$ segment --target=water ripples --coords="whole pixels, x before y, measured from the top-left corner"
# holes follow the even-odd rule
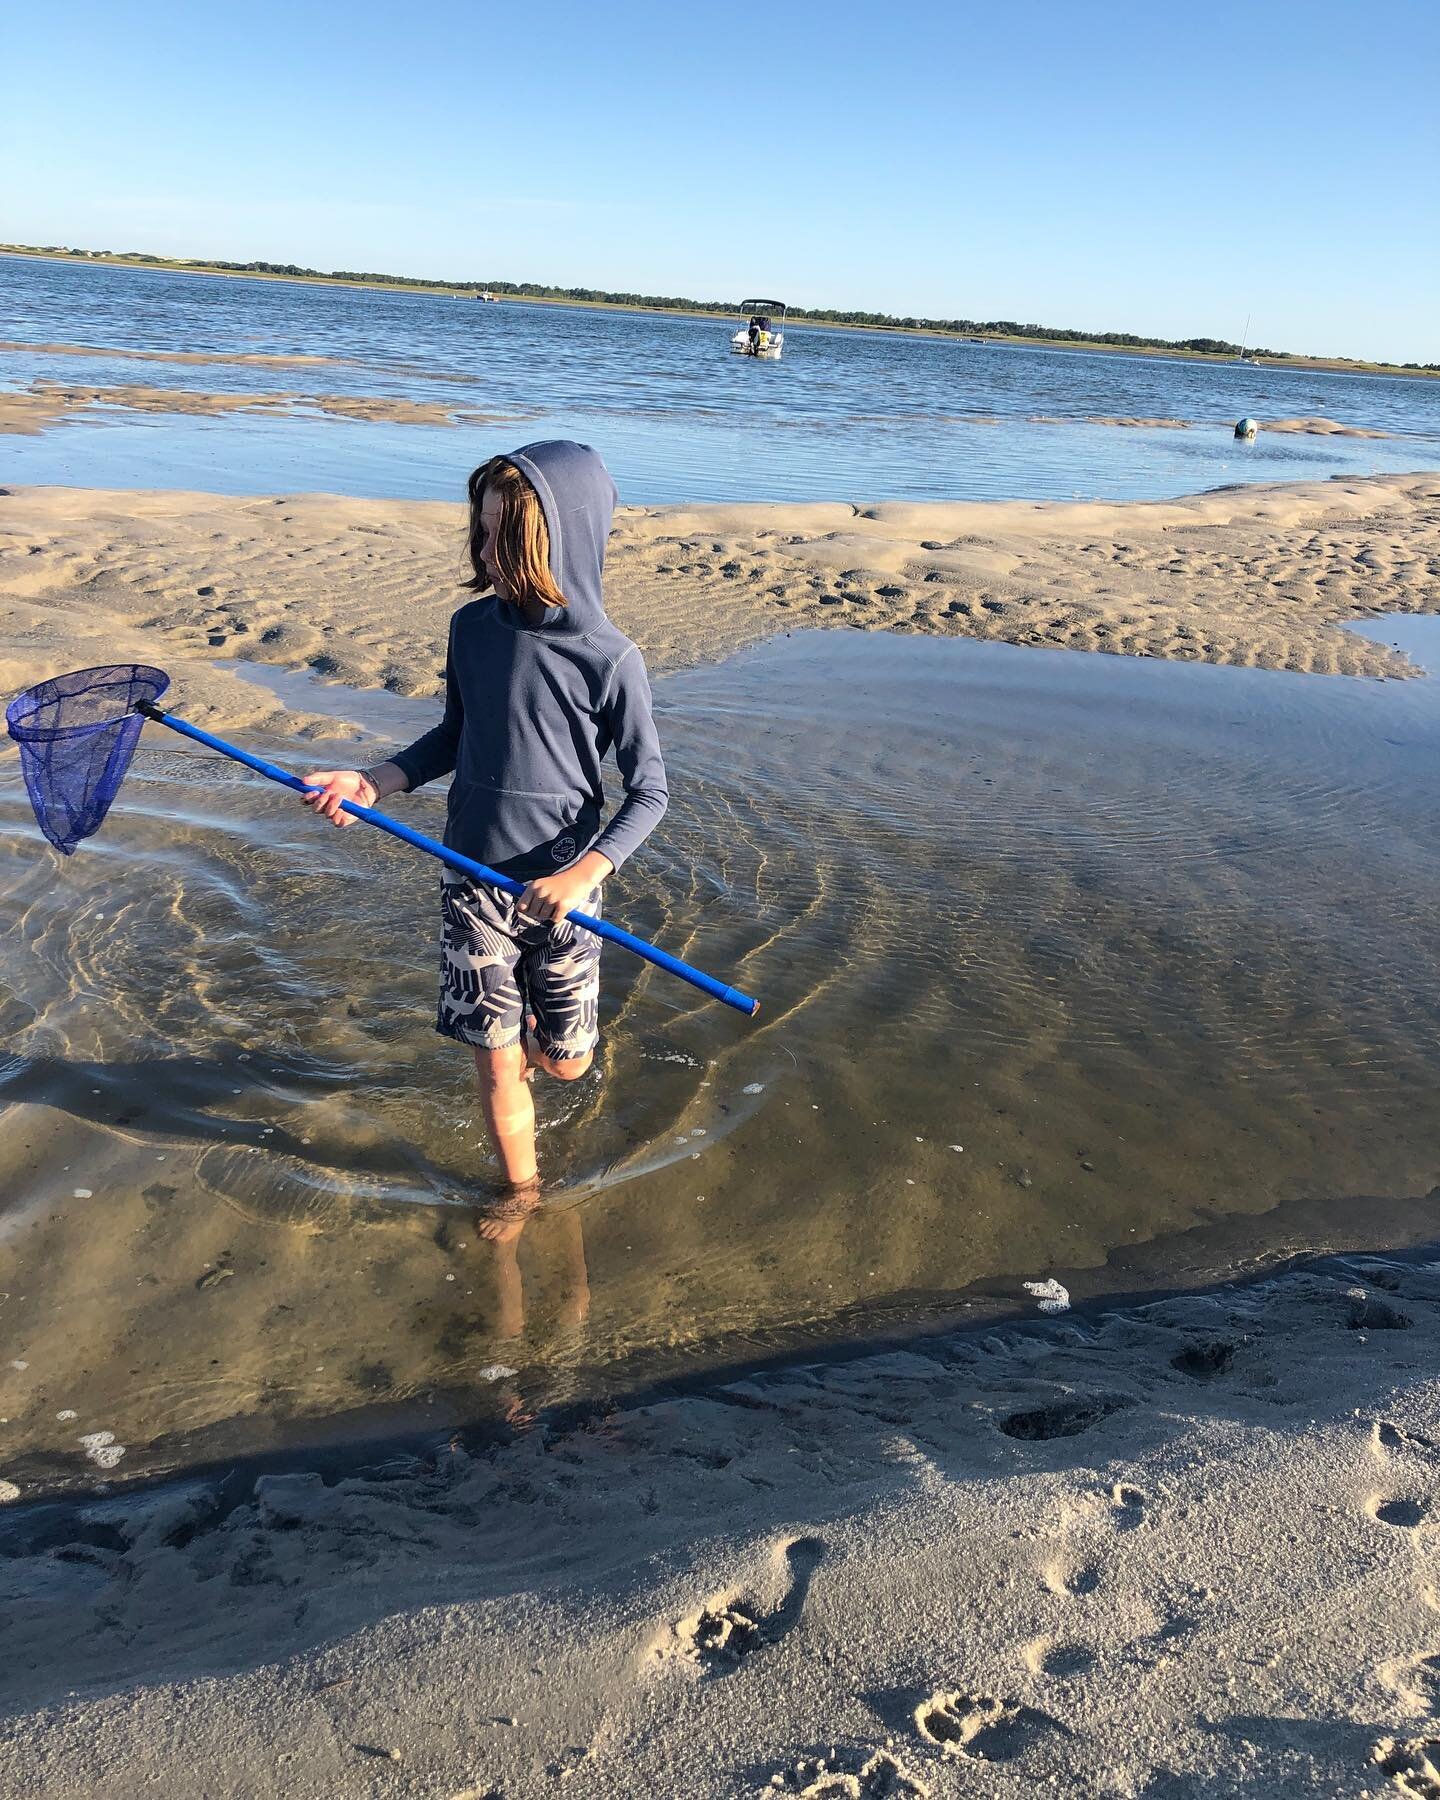
[[[166,351],[180,344],[225,355],[257,351],[334,359],[310,368],[154,362],[44,352],[11,353],[14,380],[116,387],[132,384],[248,394],[284,391],[429,400],[484,415],[454,431],[329,419],[131,417],[115,410],[9,446],[16,479],[121,487],[163,485],[252,494],[298,489],[453,498],[465,468],[527,436],[573,435],[600,445],[628,502],[844,498],[1159,497],[1220,484],[1435,466],[1440,459],[1440,390],[1425,381],[1130,356],[1061,352],[795,326],[782,365],[763,365],[728,355],[729,324],[721,320],[519,305],[479,307],[445,297],[139,272],[0,258],[0,296],[13,340]],[[1228,426],[1239,416],[1322,416],[1396,434],[1392,440],[1266,436],[1237,449]],[[1101,426],[1104,417],[1183,418],[1203,427],[1192,431]]]
[[[604,961],[605,1044],[593,1075],[542,1095],[542,1151],[558,1203],[512,1252],[481,1250],[465,1203],[491,1179],[466,1059],[432,1036],[434,872],[375,834],[328,832],[260,783],[197,758],[143,747],[107,830],[63,865],[38,844],[12,760],[0,764],[0,888],[12,919],[0,965],[0,1175],[9,1196],[0,1243],[8,1325],[37,1397],[6,1400],[35,1442],[82,1388],[105,1398],[87,1424],[140,1447],[246,1415],[251,1434],[376,1404],[480,1405],[489,1366],[522,1368],[528,1397],[585,1391],[624,1362],[683,1368],[729,1347],[854,1332],[1013,1274],[1088,1265],[1211,1216],[1267,1215],[1289,1195],[1428,1192],[1437,1144],[1432,1074],[1440,1039],[1440,979],[1435,964],[1440,721],[1429,683],[1374,684],[981,645],[808,633],[657,684],[675,802],[658,841],[612,884],[611,916],[761,996],[754,1026],[616,952]],[[435,831],[441,802],[418,795],[409,816]]]

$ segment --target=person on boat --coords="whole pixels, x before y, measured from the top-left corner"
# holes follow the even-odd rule
[[[571,910],[600,914],[603,882],[648,836],[667,808],[667,785],[643,657],[603,611],[602,570],[617,494],[600,456],[587,445],[547,440],[489,460],[469,477],[470,600],[450,620],[444,716],[434,729],[375,768],[309,773],[305,803],[339,827],[352,823],[341,801],[372,805],[453,772],[444,842],[461,853],[527,885],[517,898],[445,868],[442,880],[441,983],[436,1029],[472,1050],[485,1120],[506,1187],[478,1222],[483,1236],[499,1236],[541,1205],[530,1080],[537,1069],[568,1083],[589,1070],[597,1044],[600,938],[567,920]],[[602,763],[612,747],[626,797],[603,828]]]
[[[758,316],[752,316],[749,322],[747,354],[754,356],[759,354],[762,331],[762,322]]]

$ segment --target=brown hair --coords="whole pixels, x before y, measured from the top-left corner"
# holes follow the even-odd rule
[[[493,585],[480,552],[486,536],[480,518],[485,494],[493,489],[500,495],[501,509],[492,549],[492,560],[499,570],[508,598],[517,603],[532,601],[542,605],[564,607],[567,603],[551,572],[549,531],[537,492],[516,466],[499,455],[474,470],[468,481],[469,503],[468,549],[474,576],[461,585],[481,594]]]

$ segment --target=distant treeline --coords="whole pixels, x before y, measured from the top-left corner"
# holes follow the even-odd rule
[[[864,311],[790,306],[788,317],[816,322],[884,329],[931,331],[960,336],[998,336],[1238,355],[1243,347],[1256,356],[1283,356],[1288,353],[1248,347],[1208,337],[1173,341],[1124,333],[1096,333],[1007,320],[932,319]],[[327,273],[294,265],[255,261],[244,263],[215,261],[184,265],[232,272],[299,276],[379,285],[417,285],[456,292],[482,291],[524,298],[597,303],[654,310],[738,314],[740,301],[708,300],[501,280],[461,282],[400,277],[380,273],[338,270]],[[126,252],[126,260],[161,262],[166,259]]]
[[[400,287],[419,287],[466,294],[484,292],[553,301],[573,301],[663,311],[738,314],[739,301],[707,300],[501,280],[466,282],[398,276],[371,271],[322,271],[286,263],[161,258],[144,252],[83,251],[59,246],[40,246],[44,253],[95,259],[120,257],[127,261],[216,272],[283,276]],[[788,316],[813,322],[894,330],[927,331],[969,338],[998,337],[1230,356],[1244,352],[1258,358],[1287,359],[1296,354],[1203,336],[1176,340],[1120,332],[1095,332],[1008,320],[934,319],[866,311],[791,306]],[[1407,363],[1395,366],[1413,370],[1440,371],[1440,363]]]

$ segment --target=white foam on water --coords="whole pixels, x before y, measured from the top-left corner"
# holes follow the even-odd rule
[[[15,1483],[6,1479],[0,1479],[0,1504],[8,1504],[20,1498],[22,1490]]]
[[[504,1365],[496,1364],[485,1366],[478,1371],[479,1379],[489,1382],[493,1382],[518,1375],[518,1370]]]
[[[57,1412],[55,1416],[58,1422],[67,1422],[75,1419],[79,1416],[76,1411],[72,1409],[64,1409]]]
[[[93,1197],[93,1190],[85,1187],[77,1187],[72,1190],[74,1198],[81,1199],[87,1199]]]
[[[742,1090],[745,1094],[750,1095],[758,1094],[764,1091],[764,1083],[752,1083],[746,1085]]]
[[[1069,1310],[1071,1302],[1068,1290],[1056,1280],[1052,1278],[1041,1282],[1027,1282],[1023,1284],[1026,1292],[1036,1298],[1042,1313],[1059,1314]]]
[[[126,1453],[125,1447],[116,1443],[113,1432],[106,1430],[83,1435],[78,1439],[89,1459],[103,1469],[113,1469]]]

